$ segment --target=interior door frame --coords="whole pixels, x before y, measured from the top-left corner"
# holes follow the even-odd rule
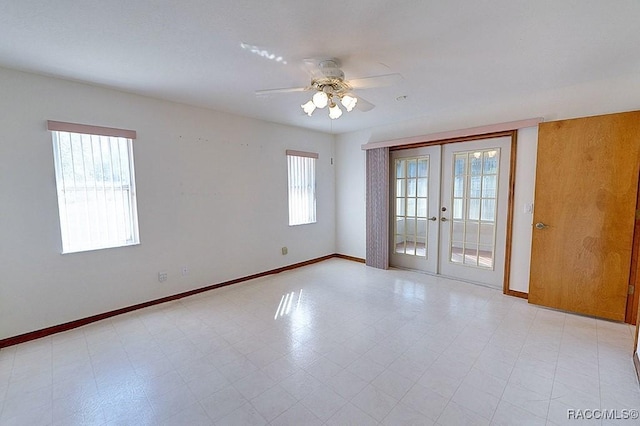
[[[625,319],[625,323],[640,325],[640,313],[639,309],[640,295],[640,216],[640,185],[637,192],[636,212],[632,251],[631,266],[629,284],[629,289],[633,289],[633,294],[629,293],[628,292]]]
[[[509,136],[511,139],[511,149],[509,161],[510,167],[508,179],[508,191],[506,229],[506,236],[505,257],[503,283],[503,294],[527,299],[529,294],[509,289],[510,278],[513,226],[515,183],[517,136],[518,130],[511,130],[491,133],[425,142],[421,142],[395,146],[389,148],[389,158],[391,158],[391,152],[401,150],[426,147],[436,145],[441,145]],[[392,189],[388,187],[388,192]]]

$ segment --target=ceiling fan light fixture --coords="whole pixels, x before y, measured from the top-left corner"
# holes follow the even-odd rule
[[[341,102],[347,111],[347,112],[351,112],[356,105],[357,103],[357,98],[354,97],[349,95],[345,95],[341,97]]]
[[[311,116],[314,111],[315,111],[316,107],[316,105],[312,102],[314,101],[309,100],[308,102],[302,105],[301,106],[301,107],[308,116]]]
[[[313,95],[312,101],[316,108],[323,108],[327,106],[329,99],[328,95],[324,92],[323,91],[319,91]]]
[[[340,109],[338,105],[332,102],[329,109],[329,117],[332,119],[336,119],[340,117],[343,113],[341,109]]]

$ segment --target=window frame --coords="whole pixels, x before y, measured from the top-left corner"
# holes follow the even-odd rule
[[[137,136],[136,131],[53,121],[47,121],[47,128],[51,133],[53,149],[57,200],[62,254],[76,253],[121,247],[140,245],[134,160],[133,143]],[[101,169],[104,174],[106,164],[111,175],[110,190],[104,177],[100,185],[98,180],[94,179],[88,184],[85,178],[85,185],[75,183],[76,165],[73,159],[73,150],[71,156],[74,181],[71,186],[65,179],[61,137],[65,137],[68,133],[70,150],[73,142],[71,138],[81,138],[78,143],[81,145],[83,174],[92,168],[92,174]],[[84,192],[85,199],[80,208],[86,212],[87,219],[77,224],[69,218],[68,209],[70,202],[69,191]],[[123,183],[121,176],[116,180],[116,164],[126,170],[127,182]],[[74,225],[76,234],[79,227],[86,226],[85,232],[91,236],[84,239],[73,234]],[[90,205],[93,201],[89,199],[89,193],[94,193],[95,203],[93,210]],[[104,143],[108,146],[108,162],[105,162]],[[102,164],[99,169],[95,169],[97,156]],[[87,142],[91,145],[89,149],[91,153],[89,158],[86,146]],[[102,222],[98,217],[101,213],[106,217]],[[94,150],[97,142],[99,149],[99,155]],[[113,153],[114,144],[117,149],[116,158]],[[115,230],[116,238],[110,236]],[[92,239],[92,234],[98,238]],[[118,206],[120,200],[122,205]]]
[[[288,214],[288,225],[293,226],[308,225],[317,223],[317,161],[319,157],[318,153],[293,150],[286,150],[287,166]],[[292,195],[293,191],[292,180],[292,176],[296,171],[292,169],[291,157],[296,157],[300,159],[311,159],[313,167],[311,179],[311,189],[307,183],[307,193],[300,195],[308,206],[301,210],[307,210],[306,214],[298,211],[297,216],[305,216],[304,220],[300,220],[291,213],[295,212],[296,206],[291,203],[293,202]],[[308,172],[303,172],[308,176],[299,176],[298,179],[309,180]],[[309,200],[304,200],[310,196],[313,198],[309,208]],[[298,208],[300,203],[298,201]]]

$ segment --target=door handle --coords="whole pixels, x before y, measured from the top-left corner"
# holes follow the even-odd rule
[[[433,216],[427,219],[430,221],[437,221],[437,218],[435,216]]]
[[[446,222],[449,220],[445,217],[441,217],[440,220],[442,222]]]
[[[549,227],[549,225],[547,225],[541,222],[539,222],[535,224],[535,228],[541,230],[545,229]]]

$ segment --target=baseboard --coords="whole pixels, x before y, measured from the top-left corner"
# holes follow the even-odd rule
[[[504,294],[520,298],[527,299],[528,299],[528,293],[512,290],[509,290]]]
[[[270,270],[242,277],[196,289],[118,309],[38,330],[7,338],[0,340],[0,348],[6,347],[26,342],[73,329],[95,322],[119,315],[155,305],[172,301],[222,287],[258,278],[283,272],[317,263],[333,258],[337,258],[364,263],[364,260],[358,258],[335,253],[305,261]]]
[[[335,255],[334,253],[334,257],[342,259],[356,262],[361,263],[366,263],[365,259],[357,257],[347,255],[343,254],[336,253]]]

